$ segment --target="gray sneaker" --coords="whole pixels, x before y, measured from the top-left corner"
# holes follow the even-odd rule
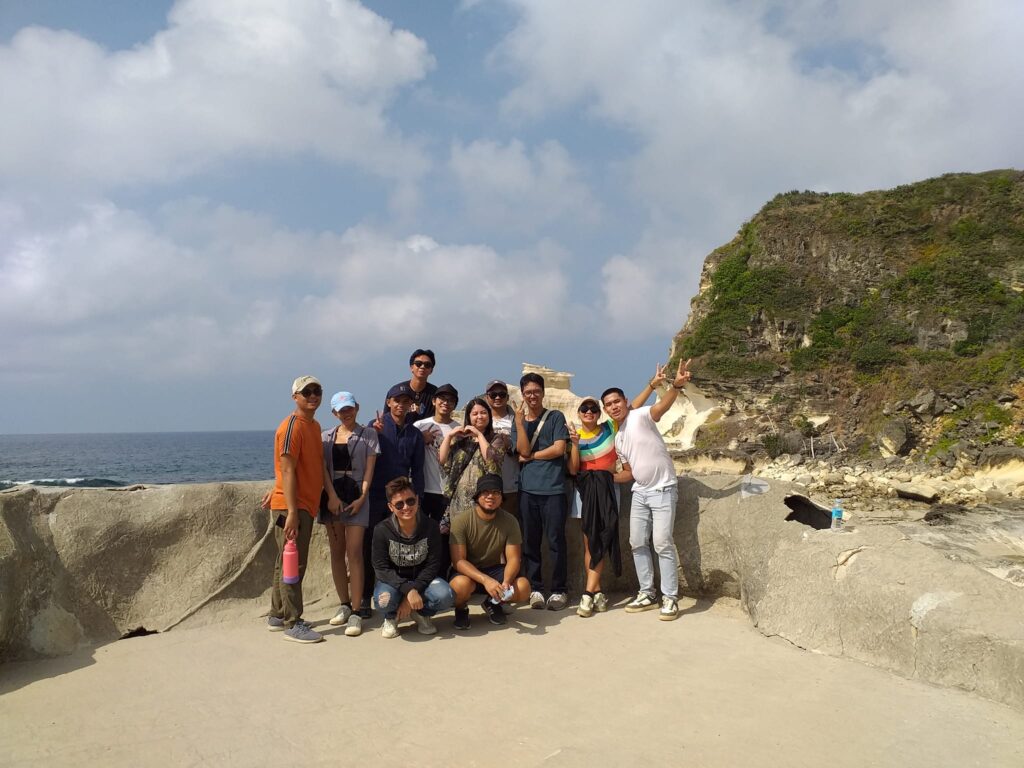
[[[597,612],[606,612],[608,609],[608,601],[606,596],[603,592],[599,592],[594,595],[594,610]]]
[[[539,609],[543,610],[546,606],[546,602],[542,593],[538,591],[534,591],[530,593],[529,602],[531,609]]]
[[[414,610],[411,615],[416,624],[417,630],[420,634],[427,635],[432,635],[437,633],[436,627],[430,617],[425,616]]]
[[[555,611],[562,610],[568,605],[568,594],[561,592],[556,592],[551,594],[547,601],[547,609]]]
[[[348,618],[344,632],[345,635],[351,637],[359,636],[362,631],[362,618],[359,613],[352,613]]]
[[[625,612],[634,613],[649,610],[657,607],[657,603],[654,597],[644,592],[639,592],[637,596],[629,603],[625,607]]]
[[[283,619],[273,616],[267,616],[267,627],[269,631],[276,632],[283,631],[287,628]]]
[[[309,624],[300,619],[294,626],[284,631],[284,638],[291,641],[301,643],[314,643],[322,641],[323,638],[321,634],[313,630]]]
[[[347,605],[341,605],[334,617],[330,619],[329,623],[334,626],[342,626],[347,624],[349,618],[352,614],[352,609]]]

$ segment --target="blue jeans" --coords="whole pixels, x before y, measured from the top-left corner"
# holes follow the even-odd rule
[[[678,487],[674,485],[666,488],[654,490],[634,489],[630,514],[630,542],[640,591],[655,597],[653,563],[650,542],[653,535],[653,547],[658,556],[662,594],[674,599],[678,597],[678,555],[673,537],[673,532],[678,491]]]
[[[424,616],[431,616],[450,609],[454,606],[454,594],[446,581],[440,578],[434,578],[421,596],[424,604],[419,613]],[[374,602],[378,609],[383,611],[386,618],[394,619],[397,615],[398,608],[404,596],[401,591],[381,581],[377,581],[374,588]]]
[[[519,505],[523,536],[523,559],[525,563],[525,574],[531,584],[531,590],[543,592],[542,553],[542,537],[546,537],[552,566],[552,593],[567,593],[568,554],[565,528],[568,515],[567,499],[564,491],[551,495],[542,495],[519,491]]]

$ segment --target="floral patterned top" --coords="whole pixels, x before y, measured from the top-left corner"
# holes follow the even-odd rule
[[[509,433],[495,433],[490,444],[491,456],[489,460],[484,459],[476,439],[458,438],[454,441],[446,461],[442,467],[445,478],[445,494],[450,500],[441,526],[444,533],[450,519],[474,509],[475,503],[473,498],[479,478],[488,473],[501,475],[502,463],[511,446]]]

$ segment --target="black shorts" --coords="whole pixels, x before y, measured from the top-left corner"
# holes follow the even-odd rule
[[[484,568],[477,568],[487,576],[494,579],[500,583],[502,583],[504,579],[505,564],[499,564],[495,566]],[[477,593],[485,594],[486,590],[482,584],[476,581],[474,592]],[[451,569],[449,581],[457,575],[461,575],[457,571]]]

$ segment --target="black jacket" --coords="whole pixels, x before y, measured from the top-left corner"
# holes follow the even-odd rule
[[[437,522],[418,511],[416,529],[412,536],[407,538],[402,533],[393,514],[374,527],[372,542],[372,563],[377,579],[397,589],[404,595],[414,588],[422,595],[431,581],[439,575],[442,557],[442,540]]]

